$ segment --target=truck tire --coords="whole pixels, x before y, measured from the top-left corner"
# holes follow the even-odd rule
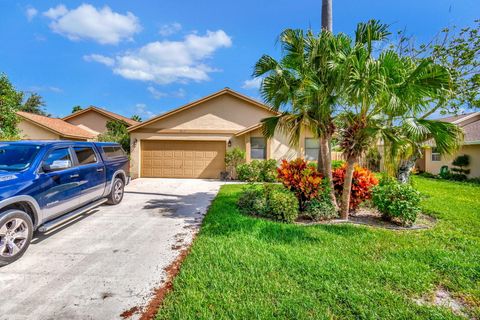
[[[115,178],[109,195],[107,203],[111,205],[115,205],[119,204],[122,200],[124,195],[124,183],[122,179],[117,177],[118,178]]]
[[[31,217],[25,212],[17,209],[13,209],[0,213],[0,266],[4,266],[13,262],[20,258],[25,252],[29,246],[33,235],[33,225]]]

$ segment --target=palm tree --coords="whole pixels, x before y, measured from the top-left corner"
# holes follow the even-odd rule
[[[332,18],[332,0],[322,0],[322,29],[327,30],[331,32],[333,31],[333,26],[332,28],[333,23]]]
[[[402,57],[392,50],[385,50],[376,59],[372,53],[375,42],[384,40],[389,34],[387,26],[371,19],[368,23],[362,23],[357,26],[355,46],[350,54],[341,62],[347,66],[348,74],[345,84],[345,102],[349,105],[339,118],[341,122],[339,133],[342,148],[347,164],[341,204],[341,217],[348,220],[348,215],[354,165],[362,154],[373,144],[382,138],[387,148],[387,156],[392,160],[409,148],[413,150],[418,142],[428,139],[433,139],[443,152],[450,152],[458,145],[460,130],[455,125],[424,119],[420,114],[431,108],[449,94],[450,76],[447,69],[435,64],[429,59],[418,60]]]
[[[262,98],[276,111],[284,111],[281,115],[263,119],[263,134],[268,138],[273,136],[276,129],[288,136],[292,145],[298,145],[302,130],[310,130],[320,141],[318,164],[319,171],[329,180],[331,202],[336,205],[332,179],[330,143],[335,130],[334,117],[338,99],[341,95],[343,71],[343,65],[335,63],[341,57],[349,54],[343,50],[350,50],[350,41],[348,37],[342,34],[335,36],[328,31],[324,30],[316,37],[310,30],[306,33],[300,30],[287,29],[280,35],[280,40],[284,54],[279,62],[266,54],[255,64],[254,77],[263,77],[261,88]]]

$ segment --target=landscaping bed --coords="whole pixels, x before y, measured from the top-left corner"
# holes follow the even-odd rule
[[[262,219],[240,213],[236,206],[244,185],[224,185],[212,204],[189,254],[173,282],[173,289],[164,300],[156,319],[321,319],[338,318],[361,319],[455,319],[480,317],[480,209],[480,186],[415,177],[414,185],[423,195],[421,206],[423,212],[428,212],[437,219],[436,227],[420,232],[403,232],[345,224],[301,226]],[[447,304],[437,303],[439,288],[455,301],[453,305],[460,306],[460,311]]]

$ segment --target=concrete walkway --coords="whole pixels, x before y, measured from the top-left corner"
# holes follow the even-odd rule
[[[153,290],[160,285],[165,276],[164,268],[176,258],[181,247],[189,245],[211,201],[217,193],[222,182],[203,180],[157,179],[136,179],[127,187],[123,202],[116,206],[102,206],[62,227],[45,234],[36,234],[30,247],[22,258],[13,264],[0,268],[0,319],[119,319],[124,311],[144,308],[152,296]],[[133,315],[130,319],[138,318],[138,313]]]

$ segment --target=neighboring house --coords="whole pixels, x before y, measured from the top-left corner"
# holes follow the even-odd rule
[[[452,162],[457,156],[467,154],[470,158],[470,164],[468,168],[470,171],[469,177],[480,177],[480,112],[476,112],[472,113],[439,119],[439,120],[456,124],[464,130],[465,135],[463,145],[457,153],[451,156],[442,155],[438,153],[435,147],[424,148],[423,157],[417,161],[417,170],[427,172],[434,174],[438,174],[442,166],[452,167]]]
[[[20,138],[27,140],[80,140],[85,141],[94,139],[95,135],[88,131],[57,118],[52,118],[30,113],[18,111],[17,113],[19,116],[20,120],[17,126],[20,131]]]
[[[293,147],[288,144],[288,139],[285,135],[278,133],[271,139],[265,140],[261,130],[261,120],[277,114],[267,106],[255,100],[226,88],[220,91],[208,96],[129,128],[131,140],[131,177],[142,177],[199,178],[220,178],[220,172],[225,170],[225,164],[224,159],[226,150],[237,147],[246,151],[247,162],[253,159],[290,159],[298,157],[305,157],[309,159],[316,159],[318,152],[318,140],[312,139],[312,135],[307,133],[300,140],[299,147]]]
[[[103,133],[107,130],[106,125],[108,121],[117,120],[123,121],[130,126],[134,126],[140,123],[136,121],[112,112],[93,106],[89,107],[81,110],[71,114],[63,118],[63,120],[73,125],[77,126],[90,132],[96,136],[101,133]]]

